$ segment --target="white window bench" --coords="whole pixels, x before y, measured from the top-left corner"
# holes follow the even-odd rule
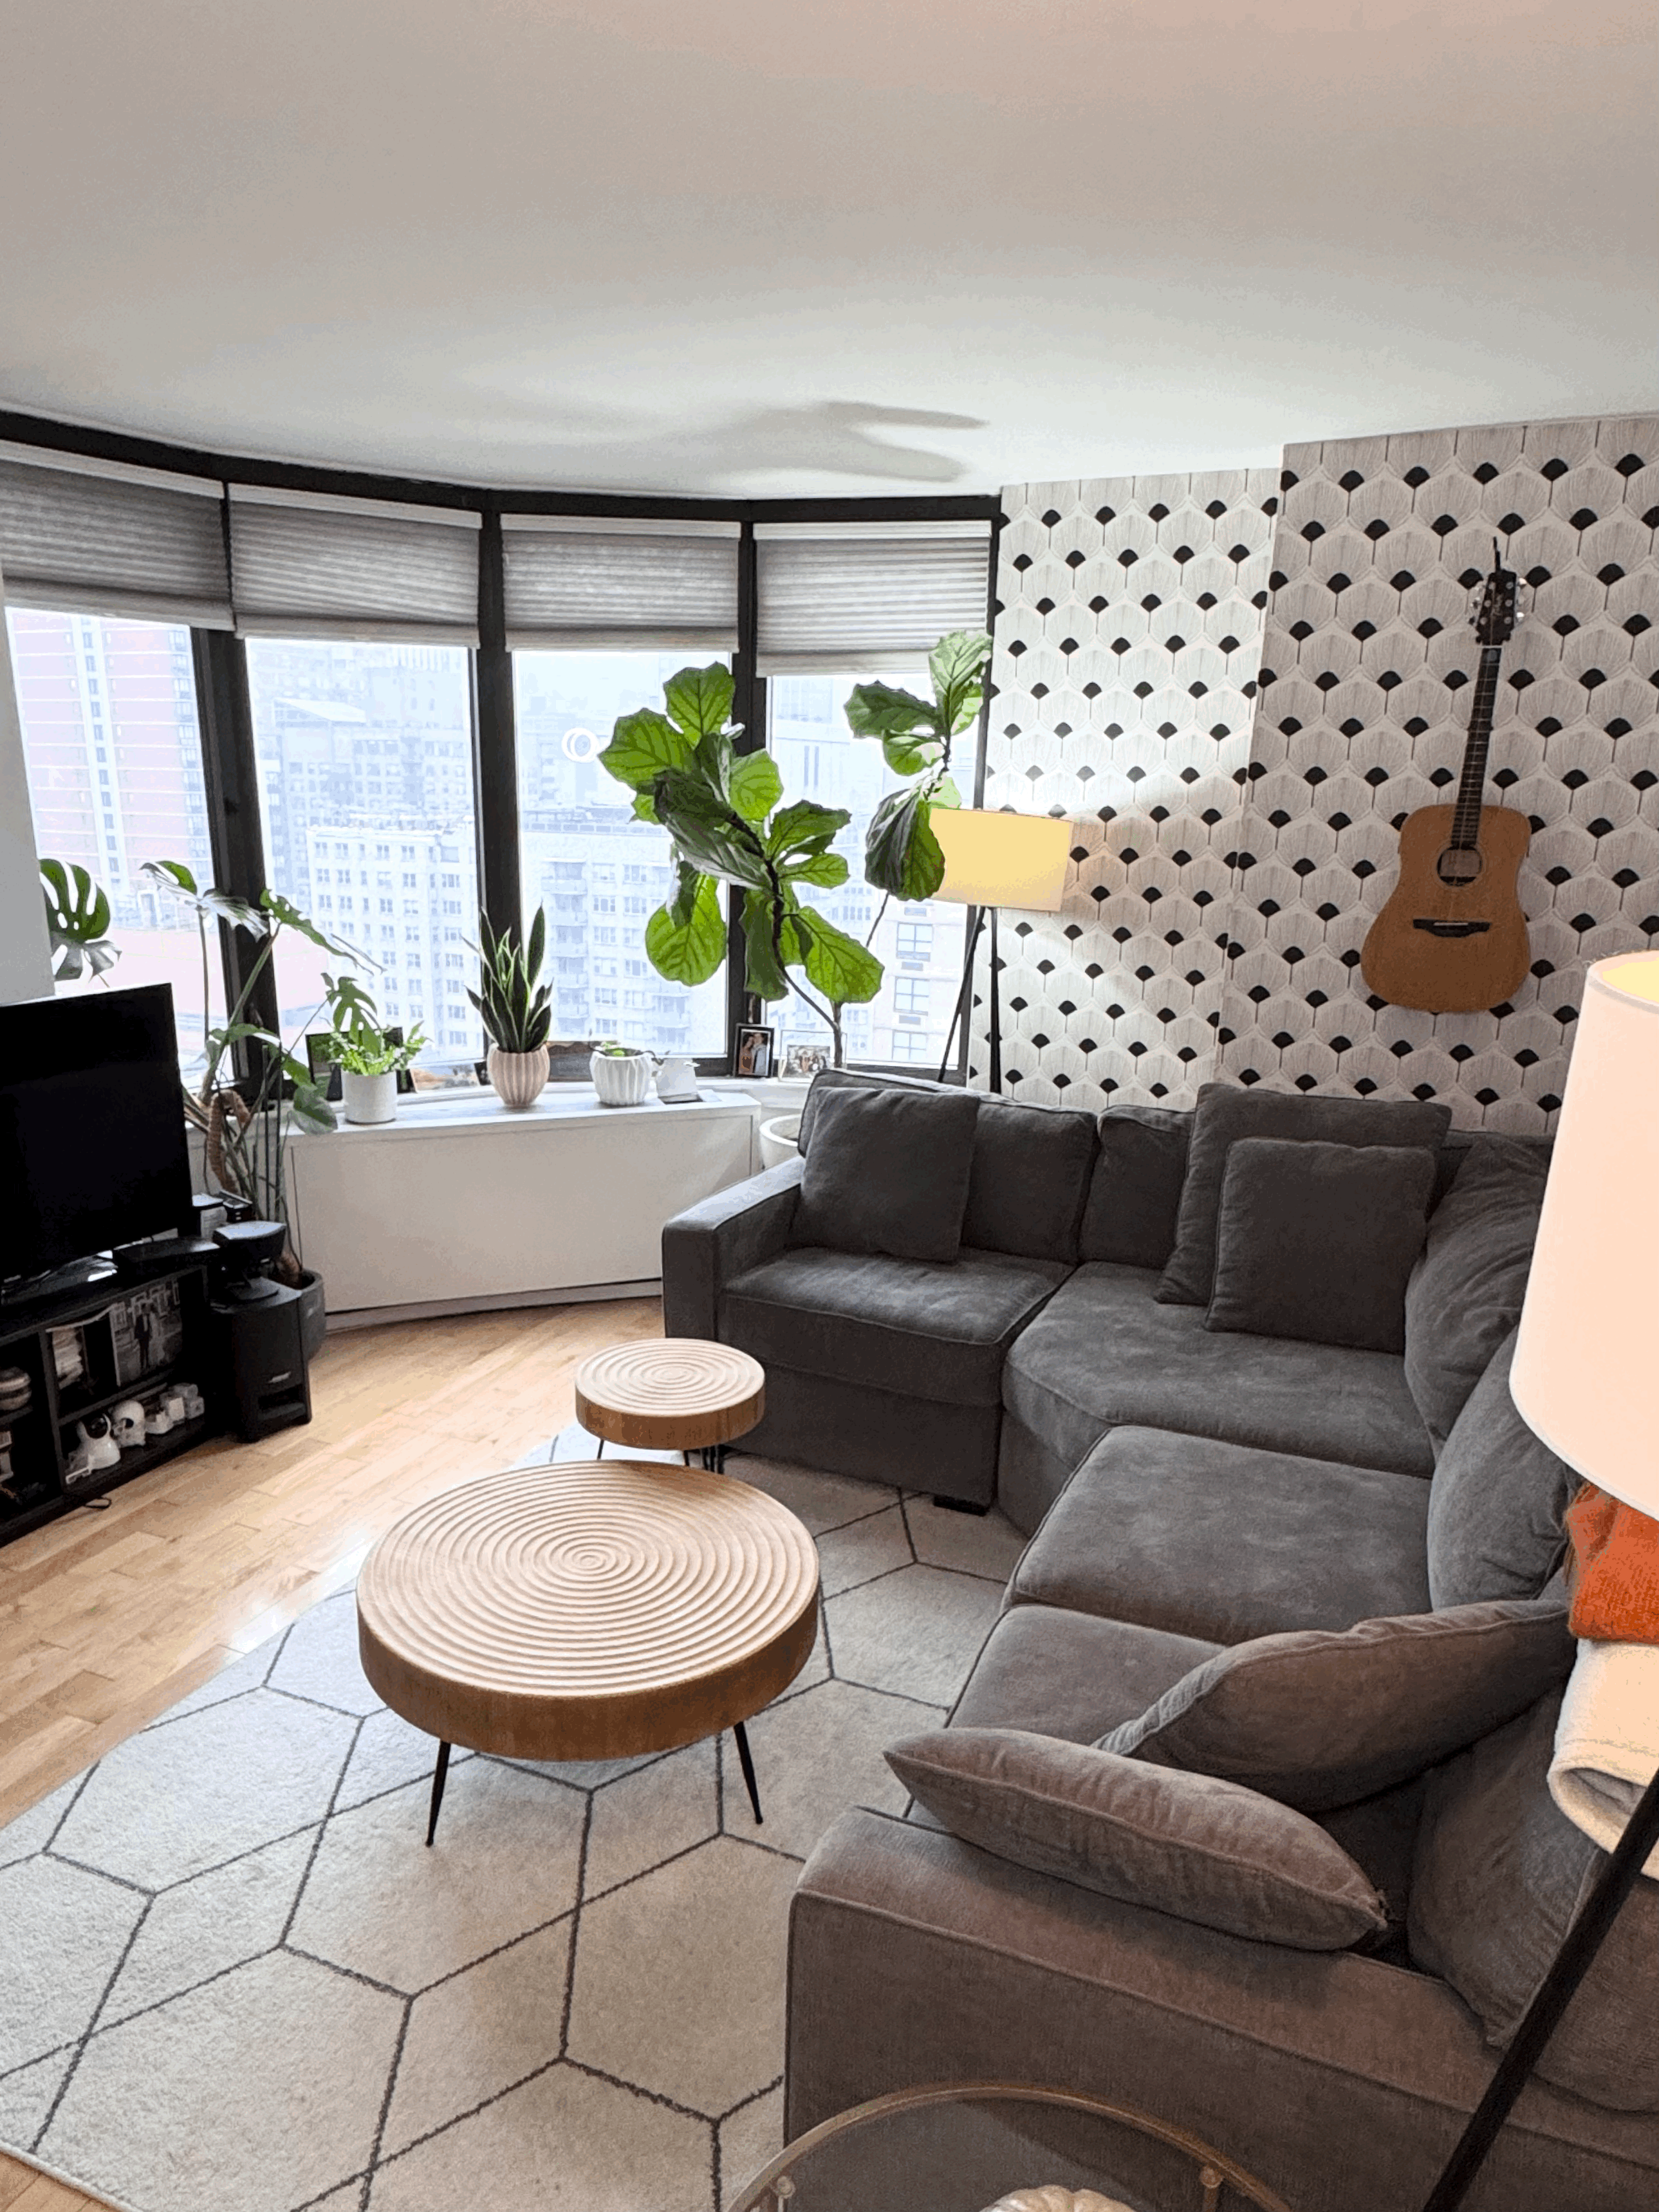
[[[758,1157],[754,1131],[765,1111],[759,1091],[706,1088],[699,1103],[601,1108],[587,1084],[550,1087],[527,1112],[509,1112],[489,1092],[401,1102],[396,1122],[291,1136],[288,1142],[289,1204],[302,1263],[323,1275],[331,1328],[441,1313],[654,1292],[660,1281],[660,1229],[677,1212],[753,1173]]]

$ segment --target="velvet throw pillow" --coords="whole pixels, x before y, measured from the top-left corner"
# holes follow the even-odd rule
[[[1540,1601],[1471,1604],[1443,1612],[1364,1620],[1348,1631],[1291,1631],[1234,1646],[1194,1668],[1139,1717],[1100,1739],[1100,1749],[1157,1764],[1228,1778],[1310,1814],[1348,1805],[1407,1781],[1514,1717],[1566,1680],[1575,1657],[1564,1603]]]
[[[791,1241],[847,1252],[948,1263],[957,1258],[970,1176],[979,1100],[969,1093],[830,1088],[817,1097],[811,1146],[805,1154]]]
[[[1507,2043],[1607,1858],[1600,1848],[1558,1809],[1547,1783],[1562,1698],[1557,1692],[1439,1767],[1429,1780],[1412,1870],[1407,1936],[1413,1964],[1443,1978],[1473,2009],[1492,2045]],[[1639,1875],[1603,1945],[1536,2062],[1541,2077],[1598,2105],[1626,2111],[1659,2112],[1659,1881]]]
[[[1108,1107],[1098,1118],[1099,1149],[1079,1233],[1080,1259],[1161,1270],[1168,1260],[1174,1244],[1193,1117],[1189,1113],[1153,1107]]]
[[[1097,1139],[1093,1116],[1074,1110],[980,1098],[974,1141],[974,1157],[961,1241],[968,1247],[1017,1256],[1075,1262],[1078,1257],[1078,1226],[1096,1159]]]
[[[1427,1570],[1431,1603],[1439,1607],[1486,1599],[1528,1596],[1540,1593],[1562,1558],[1566,1541],[1563,1518],[1579,1479],[1523,1421],[1510,1396],[1509,1378],[1518,1330],[1510,1329],[1459,1413],[1437,1460],[1431,1486],[1427,1519]]]
[[[1160,1303],[1207,1306],[1212,1291],[1217,1225],[1228,1152],[1239,1139],[1259,1138],[1362,1146],[1413,1147],[1437,1151],[1450,1126],[1449,1108],[1428,1103],[1376,1101],[1243,1088],[1224,1083],[1206,1083],[1198,1092],[1175,1243],[1156,1294]]]
[[[1389,1923],[1382,1899],[1361,1868],[1316,1824],[1252,1790],[1203,1775],[1160,1771],[1088,1747],[1012,1729],[948,1729],[905,1740],[887,1751],[888,1764],[916,1799],[957,1837],[1005,1860],[1127,1902],[1248,1939],[1315,1951],[1338,1950],[1383,1936]]]
[[[1235,1140],[1227,1154],[1217,1219],[1213,1283],[1206,1327],[1391,1353],[1404,1351],[1407,1283],[1426,1234],[1426,1208],[1434,1179],[1436,1155],[1427,1149],[1252,1138]]]

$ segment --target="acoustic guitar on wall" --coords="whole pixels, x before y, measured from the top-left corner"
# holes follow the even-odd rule
[[[1408,815],[1400,828],[1400,866],[1397,884],[1368,933],[1361,954],[1361,973],[1374,994],[1395,1005],[1437,1012],[1483,1012],[1509,1000],[1528,971],[1530,947],[1516,882],[1531,837],[1528,819],[1513,810],[1482,803],[1500,658],[1517,622],[1517,577],[1504,567],[1495,539],[1493,564],[1473,619],[1481,653],[1455,803],[1419,809]]]

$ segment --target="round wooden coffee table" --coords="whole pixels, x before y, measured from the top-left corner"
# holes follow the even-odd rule
[[[539,1761],[600,1760],[669,1750],[732,1727],[757,1822],[762,1813],[744,1722],[780,1694],[804,1666],[816,1637],[819,1569],[813,1539],[797,1517],[764,1492],[718,1473],[611,1459],[511,1469],[464,1484],[422,1504],[388,1529],[368,1554],[356,1587],[360,1651],[367,1680],[392,1711],[440,1741],[426,1841],[432,1843],[453,1745]]]
[[[702,1339],[668,1338],[623,1343],[601,1350],[581,1364],[574,1381],[576,1420],[593,1437],[627,1447],[700,1451],[704,1467],[720,1468],[726,1444],[756,1426],[764,1412],[765,1376],[760,1363],[736,1347]]]

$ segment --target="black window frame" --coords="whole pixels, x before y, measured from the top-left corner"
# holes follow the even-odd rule
[[[479,514],[478,645],[470,652],[475,822],[480,902],[495,928],[520,924],[521,870],[512,653],[506,644],[501,520],[506,514],[655,520],[734,520],[740,526],[732,719],[741,725],[740,752],[768,745],[768,684],[757,665],[756,523],[984,520],[988,525],[987,629],[994,623],[997,544],[1003,520],[996,495],[752,501],[508,490],[304,464],[253,459],[130,434],[93,429],[0,408],[0,440],[35,448],[264,488],[459,509]],[[192,661],[215,878],[222,887],[253,902],[267,885],[245,641],[225,629],[191,629]],[[736,1028],[765,1019],[764,1006],[744,988],[740,891],[728,899],[726,1052],[696,1059],[700,1074],[732,1075]],[[233,930],[221,925],[220,948],[228,1004],[240,988],[246,950]],[[991,687],[988,683],[976,737],[972,803],[982,805]],[[268,973],[255,989],[256,1018],[275,1027],[277,994]],[[915,1074],[914,1064],[856,1062],[871,1071]],[[964,1024],[954,1076],[965,1081],[968,1044]]]

